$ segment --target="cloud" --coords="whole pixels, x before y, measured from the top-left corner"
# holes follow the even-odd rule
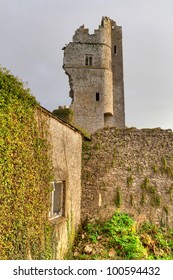
[[[173,89],[172,75],[173,71],[173,37],[172,33],[173,21],[172,12],[173,4],[172,0],[148,0],[144,1],[134,0],[68,0],[61,1],[53,0],[0,0],[1,7],[0,12],[0,32],[1,36],[0,53],[0,60],[2,65],[12,70],[13,73],[21,77],[23,81],[27,81],[33,93],[43,106],[51,111],[59,105],[70,104],[68,79],[62,68],[63,60],[63,46],[71,40],[75,30],[82,24],[89,28],[91,32],[99,26],[102,16],[108,16],[114,20],[123,27],[123,43],[124,71],[126,106],[126,117],[127,125],[140,127],[143,126],[150,126],[173,127],[172,117]]]

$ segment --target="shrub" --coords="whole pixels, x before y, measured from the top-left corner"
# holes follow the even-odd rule
[[[142,244],[138,235],[137,236],[136,226],[135,222],[126,214],[116,212],[113,216],[111,220],[107,221],[104,226],[104,231],[111,236],[111,242],[114,247],[119,249],[118,250],[120,255],[127,259],[142,259],[146,257],[146,251],[142,245]]]

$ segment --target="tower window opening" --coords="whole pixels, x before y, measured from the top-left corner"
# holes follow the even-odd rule
[[[85,60],[85,65],[88,65],[88,57],[86,55]]]
[[[85,55],[85,64],[86,66],[90,66],[93,65],[93,56],[91,55]]]
[[[116,55],[117,51],[117,47],[118,46],[114,45],[114,52]]]
[[[100,99],[100,93],[98,92],[96,92],[96,101],[99,101]]]

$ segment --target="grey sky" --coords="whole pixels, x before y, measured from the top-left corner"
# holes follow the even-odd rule
[[[28,86],[41,104],[44,107],[51,111],[61,105],[69,105],[71,101],[69,97],[69,89],[68,80],[62,68],[63,58],[63,53],[62,49],[64,45],[71,41],[75,30],[83,24],[90,29],[90,33],[97,28],[101,21],[102,16],[107,16],[116,21],[123,29],[124,84],[125,88],[126,126],[151,127],[173,128],[173,39],[173,0],[167,0],[59,0],[0,0],[0,62],[2,66],[11,70],[13,74],[19,76],[24,82],[28,82]]]

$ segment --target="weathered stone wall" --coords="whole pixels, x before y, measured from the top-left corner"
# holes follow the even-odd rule
[[[80,224],[81,220],[81,160],[82,142],[82,138],[81,134],[76,129],[57,118],[50,113],[46,110],[41,108],[42,113],[41,115],[42,121],[46,122],[48,130],[48,136],[50,144],[50,157],[52,158],[53,166],[54,180],[60,180],[65,181],[65,213],[63,217],[55,218],[50,222],[55,223],[56,229],[56,234],[54,240],[56,243],[54,258],[57,259],[62,259],[64,255],[67,251],[69,247],[73,245],[74,238]]]
[[[109,126],[115,126],[120,128],[124,128],[125,126],[125,114],[124,93],[124,87],[123,66],[123,49],[122,44],[123,46],[122,33],[122,28],[115,25],[115,27],[113,31],[112,32],[112,49],[115,45],[116,47],[116,52],[115,54],[112,50],[112,63],[113,83],[113,94],[114,98],[113,102],[114,110],[114,117],[115,121],[114,125],[111,121],[111,117]]]
[[[163,130],[159,128],[155,129],[144,129],[138,130],[134,128],[121,130],[114,128],[106,128],[96,132],[92,137],[92,142],[84,142],[82,184],[83,189],[82,198],[82,220],[84,221],[87,217],[92,218],[106,219],[110,217],[116,209],[129,213],[136,219],[148,219],[157,224],[173,226],[173,133],[169,130]]]
[[[64,47],[64,57],[63,66],[67,75],[69,76],[70,90],[70,95],[72,98],[72,102],[71,107],[74,112],[74,123],[91,133],[105,126],[116,126],[121,128],[125,127],[124,105],[123,71],[122,50],[122,32],[121,27],[117,26],[114,21],[106,17],[104,17],[101,24],[98,29],[94,31],[94,34],[89,34],[89,31],[83,26],[76,30],[73,41]],[[92,56],[92,63],[86,66],[85,62],[86,55]],[[99,100],[96,100],[96,93],[99,93]]]

